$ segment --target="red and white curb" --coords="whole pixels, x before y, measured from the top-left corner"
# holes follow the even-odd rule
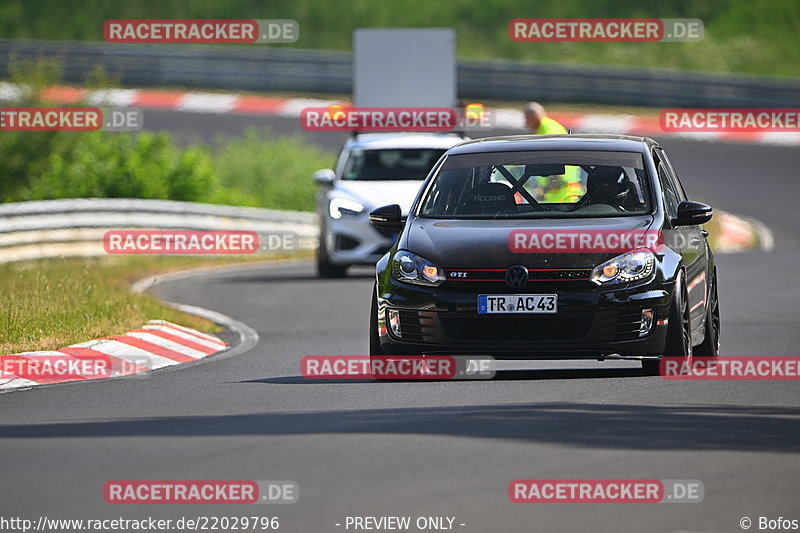
[[[26,352],[12,355],[0,355],[0,391],[57,383],[102,379],[139,374],[161,368],[199,360],[227,349],[228,344],[214,336],[162,320],[152,320],[140,328],[121,335],[107,337],[73,345],[53,351]]]
[[[61,86],[56,86],[45,90],[43,94],[44,98],[56,104],[72,104],[81,101],[98,106],[131,107],[170,110],[195,113],[272,115],[299,119],[302,109],[309,107],[326,107],[348,103],[337,100],[302,98],[290,98],[233,94],[158,90],[114,89],[90,90]],[[718,132],[700,133],[692,132],[678,133],[662,131],[657,117],[646,117],[622,114],[604,114],[553,112],[551,116],[576,133],[595,133],[684,138],[706,141],[740,142],[790,146],[800,145],[800,132]],[[526,131],[523,112],[519,109],[511,108],[498,108],[494,110],[494,127],[501,129]],[[13,100],[19,97],[21,91],[16,85],[6,82],[0,82],[0,100]]]
[[[774,250],[774,238],[771,230],[762,222],[754,218],[730,214],[722,210],[714,214],[718,219],[720,233],[716,236],[714,250],[715,252],[732,253],[747,251],[756,248],[768,252]]]

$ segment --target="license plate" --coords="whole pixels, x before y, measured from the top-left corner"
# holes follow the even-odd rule
[[[506,313],[557,313],[557,294],[520,294],[518,295],[478,295],[478,313],[483,314]]]

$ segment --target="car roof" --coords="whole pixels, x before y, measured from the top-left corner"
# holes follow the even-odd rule
[[[490,137],[467,141],[449,151],[449,155],[517,151],[554,150],[626,151],[643,152],[647,146],[659,146],[652,138],[621,135],[593,134],[531,135],[521,135]]]
[[[382,133],[360,134],[348,141],[346,146],[350,149],[356,148],[369,149],[418,148],[448,149],[466,140],[456,133],[419,133],[403,132],[401,133]]]

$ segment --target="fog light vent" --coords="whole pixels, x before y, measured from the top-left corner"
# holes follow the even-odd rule
[[[648,334],[650,331],[654,322],[654,313],[653,309],[643,309],[641,319],[639,331],[639,336],[642,337]]]
[[[388,312],[389,323],[392,333],[397,337],[401,337],[401,328],[399,312],[398,310],[390,309]]]

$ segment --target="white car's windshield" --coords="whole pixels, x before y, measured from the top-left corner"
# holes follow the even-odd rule
[[[383,181],[408,180],[423,180],[440,157],[445,153],[446,149],[354,149],[350,154],[342,176],[342,180]]]

